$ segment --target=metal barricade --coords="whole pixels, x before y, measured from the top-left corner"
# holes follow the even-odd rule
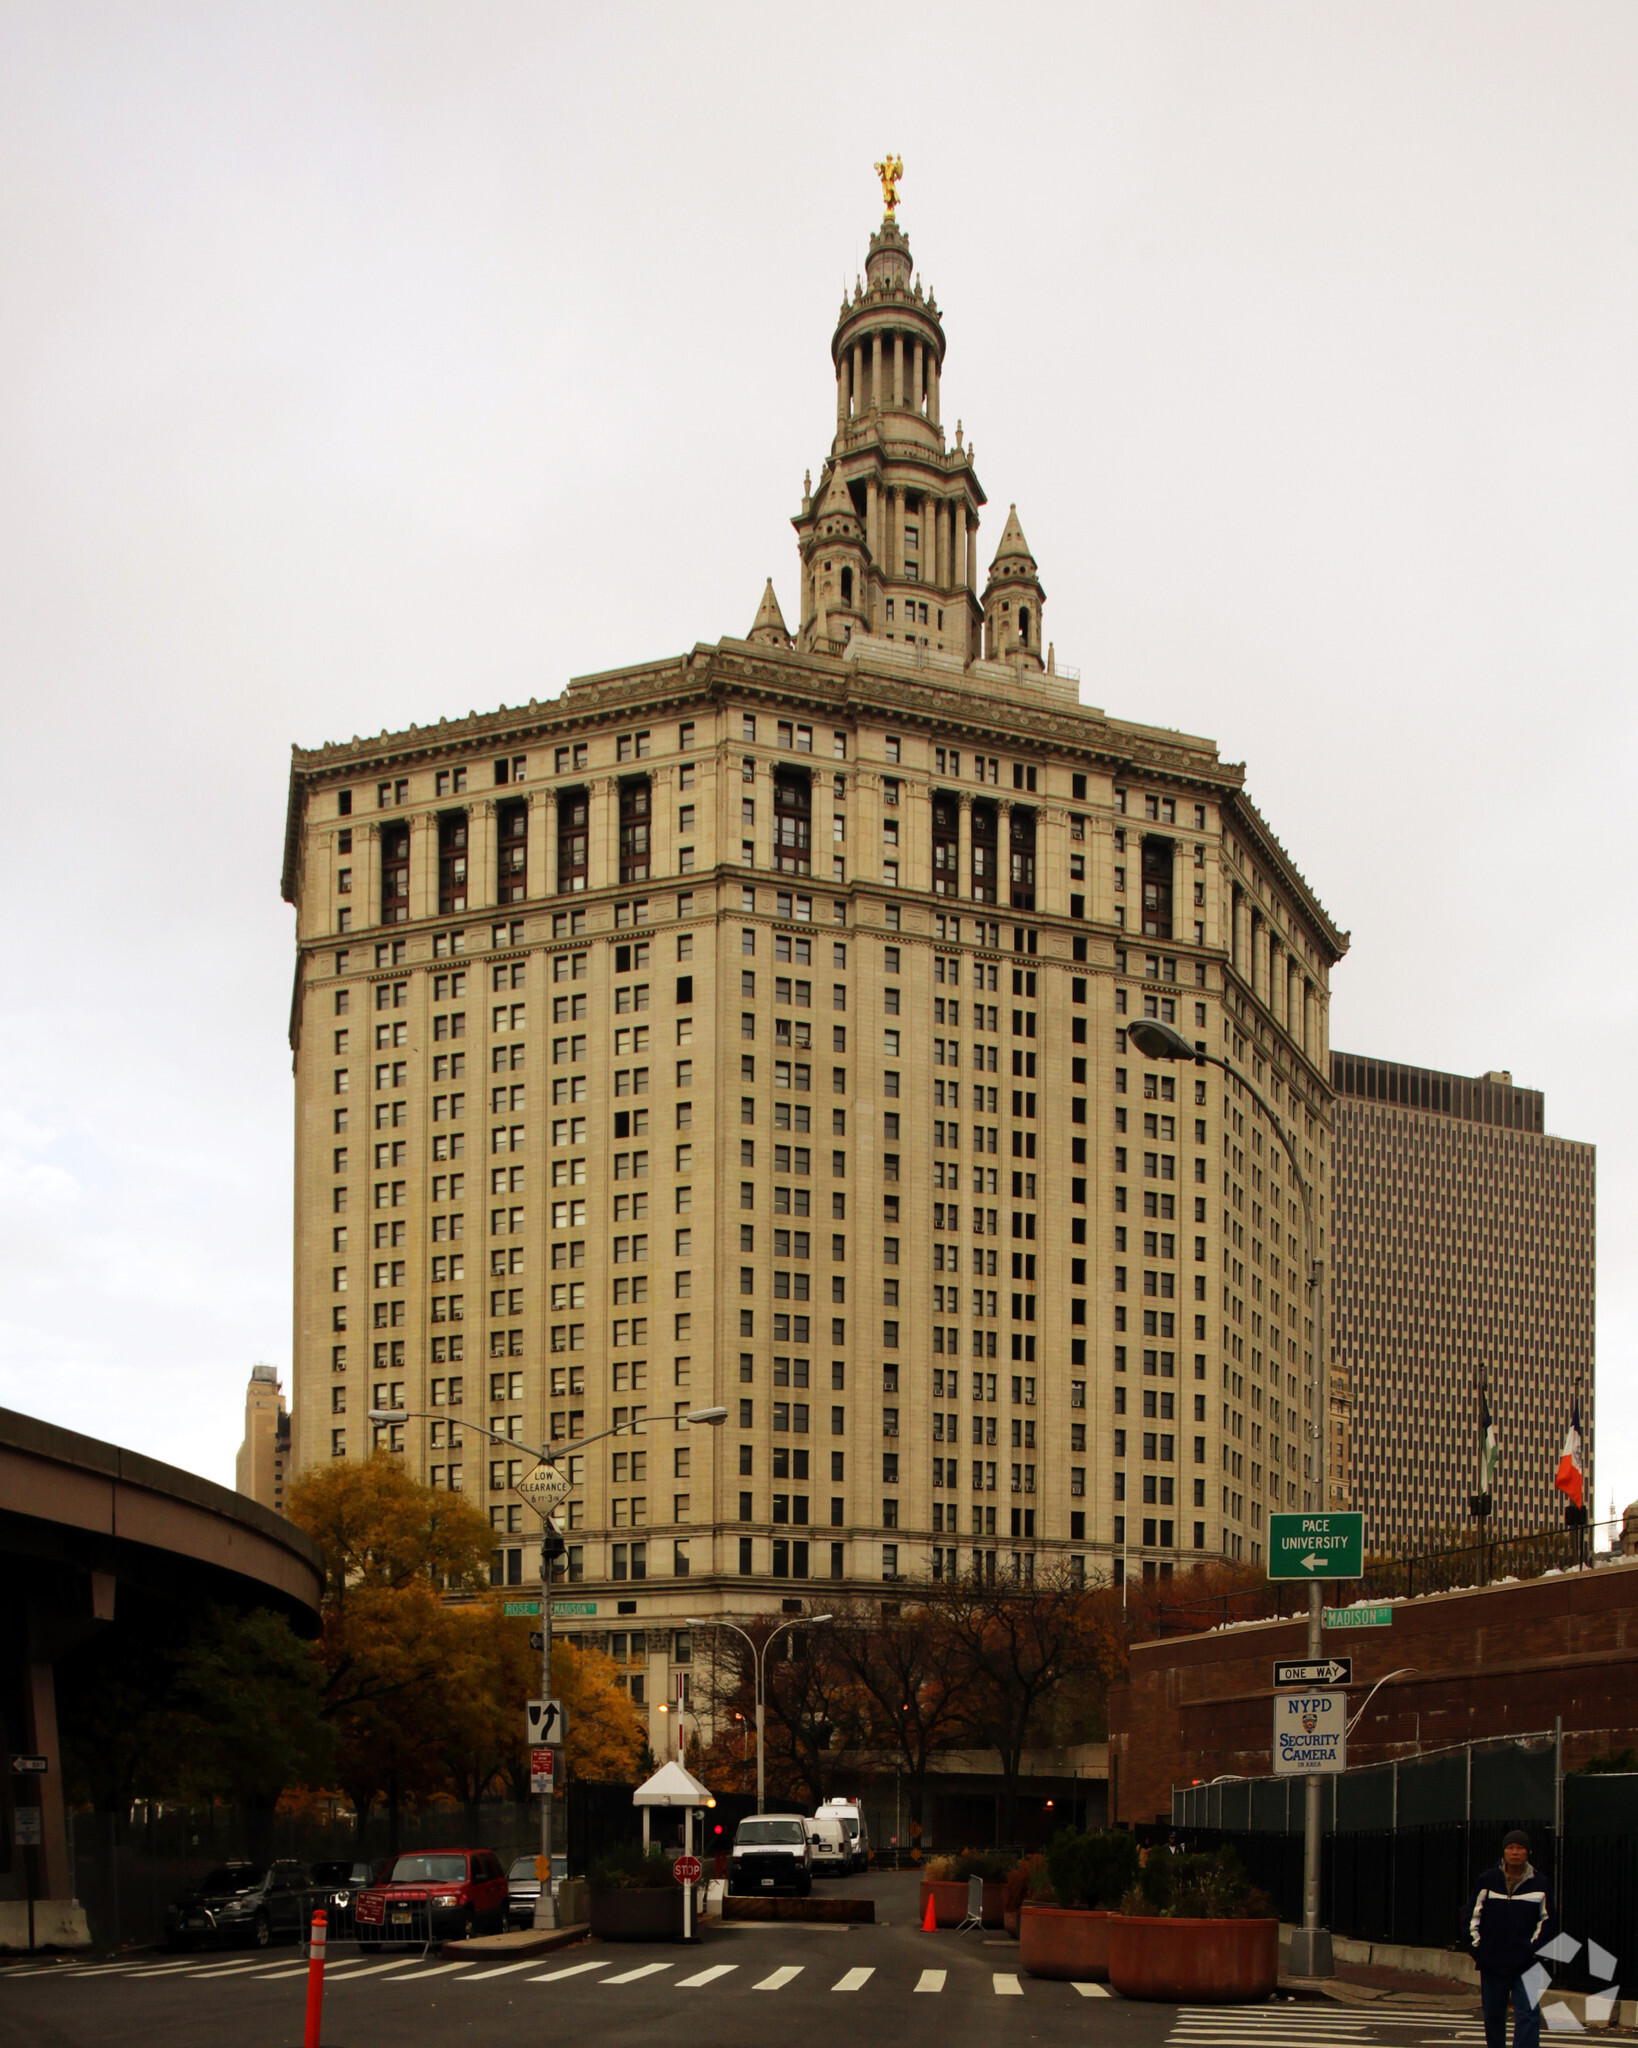
[[[355,1908],[354,1929],[361,1950],[388,1949],[419,1950],[424,1954],[432,1945],[432,1908],[429,1896],[410,1896],[369,1902],[378,1906],[384,1916],[378,1921],[364,1918],[362,1912]]]

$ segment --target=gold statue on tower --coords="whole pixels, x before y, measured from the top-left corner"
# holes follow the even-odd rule
[[[885,207],[885,217],[889,222],[894,219],[898,196],[897,181],[903,177],[904,169],[902,158],[890,154],[874,166],[882,185]]]

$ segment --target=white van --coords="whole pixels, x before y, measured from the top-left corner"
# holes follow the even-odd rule
[[[822,1812],[804,1824],[808,1834],[814,1875],[838,1877],[847,1875],[852,1866],[852,1846],[840,1820]]]
[[[861,1803],[857,1798],[838,1797],[827,1801],[817,1809],[816,1818],[834,1820],[840,1823],[848,1843],[852,1868],[861,1871],[868,1868],[870,1852],[868,1830]]]

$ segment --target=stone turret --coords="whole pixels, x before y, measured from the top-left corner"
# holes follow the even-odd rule
[[[1044,638],[1042,620],[1045,599],[1036,564],[1021,529],[1016,510],[1012,505],[990,570],[983,601],[985,655],[994,660],[1022,659],[1037,670],[1043,667]]]
[[[860,512],[839,468],[833,468],[823,487],[811,521],[800,542],[804,573],[803,644],[810,647],[832,641],[846,641],[854,630],[868,629],[867,595],[869,559]]]
[[[793,646],[792,638],[786,626],[770,577],[766,582],[763,596],[751,628],[746,637],[750,642],[786,648]]]

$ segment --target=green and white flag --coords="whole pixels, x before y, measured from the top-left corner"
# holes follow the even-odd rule
[[[1489,1494],[1499,1462],[1500,1448],[1498,1431],[1491,1412],[1486,1391],[1481,1384],[1479,1420],[1481,1491]]]

